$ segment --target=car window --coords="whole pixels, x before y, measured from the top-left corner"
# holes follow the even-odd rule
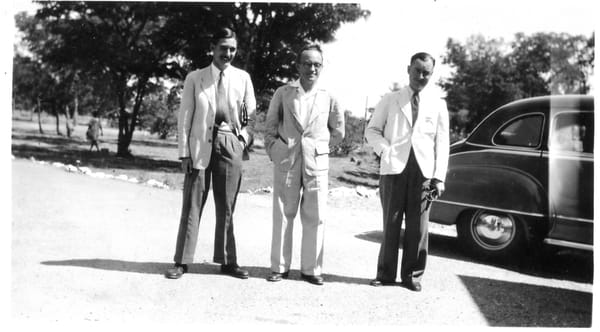
[[[540,143],[543,120],[543,114],[535,114],[517,118],[509,122],[500,130],[496,134],[493,139],[493,144],[502,145],[524,147],[537,147]]]
[[[592,112],[560,112],[553,118],[550,144],[550,149],[553,151],[580,152],[593,153],[594,121]]]

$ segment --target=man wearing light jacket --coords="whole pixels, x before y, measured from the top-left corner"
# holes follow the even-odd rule
[[[409,75],[409,85],[397,91],[385,95],[376,107],[365,133],[366,140],[380,158],[380,195],[383,211],[383,236],[378,259],[376,279],[371,281],[371,285],[376,286],[395,284],[397,273],[399,241],[403,217],[406,222],[403,240],[401,269],[400,273],[402,285],[413,291],[421,291],[421,279],[425,269],[428,247],[428,223],[431,201],[443,193],[449,154],[449,119],[446,103],[437,93],[425,88],[433,72],[435,60],[431,55],[421,52],[412,56],[407,70]]]
[[[237,50],[236,34],[228,28],[221,28],[215,32],[211,40],[212,62],[209,66],[189,73],[185,80],[178,119],[178,148],[184,174],[183,204],[174,257],[175,265],[166,271],[165,277],[178,280],[188,269],[188,264],[192,263],[196,246],[201,215],[209,192],[211,179],[216,215],[216,219],[213,262],[221,264],[220,272],[242,279],[248,278],[248,272],[238,266],[233,226],[233,215],[242,175],[242,163],[248,138],[244,113],[249,114],[255,110],[256,104],[252,83],[248,73],[231,65]]]

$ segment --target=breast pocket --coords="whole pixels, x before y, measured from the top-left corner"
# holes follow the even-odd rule
[[[430,116],[426,116],[428,117],[425,117],[421,127],[421,132],[427,136],[431,137],[431,138],[435,137],[437,128],[436,127],[435,119]]]

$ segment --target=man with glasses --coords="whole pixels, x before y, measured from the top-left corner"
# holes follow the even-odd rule
[[[447,107],[441,96],[425,88],[433,72],[435,61],[431,55],[421,52],[412,56],[408,67],[409,85],[384,96],[375,109],[365,133],[366,140],[380,158],[380,195],[383,211],[383,239],[379,253],[376,279],[370,282],[372,286],[390,285],[395,284],[397,273],[399,243],[403,217],[406,222],[402,250],[401,277],[402,285],[413,291],[421,291],[420,281],[424,272],[428,249],[428,221],[431,202],[442,194],[448,164],[449,150],[449,123]]]
[[[230,65],[237,51],[236,33],[228,28],[221,28],[214,33],[211,40],[212,62],[209,66],[189,73],[185,79],[178,119],[178,150],[184,174],[183,203],[174,258],[175,265],[166,271],[165,277],[176,280],[188,271],[188,264],[192,263],[196,246],[201,215],[209,192],[211,179],[216,215],[213,262],[221,264],[220,273],[243,279],[248,279],[248,272],[238,266],[235,241],[233,230],[233,214],[242,176],[242,159],[246,159],[244,152],[248,136],[244,113],[254,112],[256,103],[252,84],[249,73]]]
[[[302,227],[301,260],[301,275],[302,279],[313,284],[322,285],[323,281],[321,274],[323,259],[323,227],[327,201],[328,187],[329,146],[339,143],[344,135],[344,117],[335,98],[317,84],[323,63],[322,51],[318,45],[311,45],[302,49],[297,55],[296,68],[299,74],[298,80],[277,89],[270,102],[266,120],[265,148],[274,165],[273,186],[273,221],[271,255],[271,274],[266,280],[276,282],[288,277],[291,263],[293,230],[293,223],[299,208]]]

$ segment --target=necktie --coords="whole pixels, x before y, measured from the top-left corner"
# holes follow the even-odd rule
[[[220,126],[221,122],[229,123],[228,108],[225,89],[223,79],[224,74],[221,70],[217,87],[217,96],[216,94],[217,104],[215,118],[215,124]]]
[[[418,116],[419,104],[419,97],[418,92],[415,92],[412,97],[411,99],[412,119],[412,125],[414,126]]]

